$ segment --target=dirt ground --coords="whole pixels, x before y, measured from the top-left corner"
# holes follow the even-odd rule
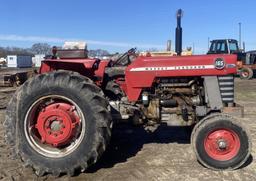
[[[249,127],[251,132],[253,145],[252,155],[244,167],[235,171],[213,171],[205,168],[197,162],[193,153],[190,143],[190,134],[186,129],[174,128],[163,126],[158,127],[153,133],[146,132],[142,127],[135,127],[124,125],[120,125],[113,132],[111,144],[101,160],[94,166],[89,169],[86,173],[82,173],[70,178],[65,175],[59,178],[55,178],[48,175],[38,178],[30,168],[23,168],[19,160],[11,160],[9,154],[8,146],[4,143],[3,134],[3,128],[1,123],[0,128],[0,180],[89,180],[152,180],[164,180],[205,181],[227,180],[238,181],[251,181],[256,180],[256,149],[255,145],[256,141],[256,80],[244,81],[236,78],[236,98],[237,102],[245,106],[245,117],[241,121],[245,122]],[[0,122],[3,122],[5,114],[5,109],[0,110]],[[4,96],[0,94],[0,102]]]

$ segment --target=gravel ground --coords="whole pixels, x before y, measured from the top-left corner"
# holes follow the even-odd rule
[[[101,160],[94,166],[89,169],[86,173],[82,173],[70,178],[65,175],[59,178],[55,178],[48,175],[38,178],[30,168],[23,168],[20,161],[10,159],[8,146],[4,143],[3,136],[3,127],[0,123],[0,180],[98,180],[175,180],[204,181],[223,180],[227,181],[230,180],[234,181],[238,180],[245,181],[251,181],[256,180],[256,163],[254,160],[256,156],[256,126],[256,80],[244,81],[236,79],[237,102],[245,106],[245,118],[241,120],[249,126],[252,136],[253,148],[252,155],[244,167],[235,171],[213,171],[205,168],[196,161],[190,142],[190,135],[187,129],[174,128],[163,126],[158,127],[155,131],[151,133],[146,131],[141,127],[134,127],[126,125],[120,125],[114,130],[111,144]],[[0,110],[0,122],[2,123],[4,119],[5,110]]]

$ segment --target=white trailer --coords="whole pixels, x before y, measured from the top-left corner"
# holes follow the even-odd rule
[[[8,55],[7,58],[7,67],[14,68],[31,68],[32,66],[32,56],[28,55]]]

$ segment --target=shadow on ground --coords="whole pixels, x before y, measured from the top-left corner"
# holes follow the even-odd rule
[[[145,130],[145,128],[141,126],[138,127],[126,124],[121,124],[113,127],[112,138],[110,144],[108,148],[100,160],[86,171],[88,173],[93,173],[102,168],[112,168],[115,164],[125,162],[130,158],[136,155],[142,148],[144,144],[151,143],[174,143],[174,142],[182,144],[190,144],[190,137],[192,129],[187,127],[170,127],[164,124],[157,127],[153,132]]]

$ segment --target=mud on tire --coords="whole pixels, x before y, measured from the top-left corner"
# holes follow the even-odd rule
[[[36,174],[41,176],[46,173],[50,173],[56,176],[63,174],[73,175],[77,171],[84,171],[87,167],[96,162],[105,150],[111,135],[111,117],[108,108],[108,103],[105,99],[101,89],[94,85],[91,80],[76,73],[65,71],[58,71],[50,73],[39,75],[29,80],[22,86],[18,89],[8,105],[6,112],[6,118],[4,123],[6,140],[11,147],[13,154],[22,160],[25,166],[30,166],[35,170]],[[79,130],[85,134],[74,134],[79,136],[79,144],[76,142],[71,144],[77,145],[73,150],[62,156],[54,156],[54,154],[48,157],[47,154],[42,154],[40,150],[32,144],[38,140],[33,136],[26,136],[31,132],[27,131],[27,127],[26,120],[29,120],[28,112],[35,102],[45,97],[51,97],[51,95],[62,97],[66,100],[70,100],[74,104],[76,113],[77,113],[79,108],[80,122],[76,124],[86,125],[84,126],[78,126],[79,128],[73,128]],[[65,147],[67,141],[62,143],[61,147]],[[72,114],[70,117],[73,117],[79,113]],[[37,131],[35,137],[40,137]],[[33,115],[40,115],[38,113],[33,112]],[[50,101],[60,101],[54,99]],[[64,107],[68,103],[63,103]],[[73,130],[71,138],[76,137],[73,136]],[[48,103],[51,107],[52,102]],[[33,131],[34,128],[28,129]],[[54,151],[59,149],[54,148]]]
[[[242,166],[248,159],[250,155],[251,151],[251,140],[249,130],[237,120],[229,115],[221,114],[214,114],[210,115],[202,120],[195,126],[191,137],[191,141],[194,151],[199,162],[206,167],[217,170],[221,170],[226,169],[233,170],[238,168]],[[224,142],[224,147],[222,147]]]

